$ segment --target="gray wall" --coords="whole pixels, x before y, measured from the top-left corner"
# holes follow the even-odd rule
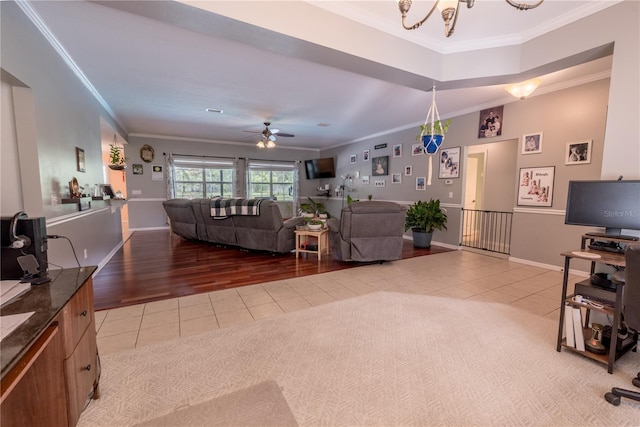
[[[143,165],[143,175],[133,175],[131,166],[126,169],[126,181],[128,200],[129,229],[149,229],[167,227],[166,215],[162,207],[162,201],[166,200],[166,181],[153,181],[151,177],[151,165],[165,165],[166,157],[169,153],[192,155],[247,158],[257,160],[266,160],[301,161],[318,157],[318,150],[287,149],[280,146],[274,149],[258,149],[254,144],[246,145],[227,143],[216,143],[200,141],[138,136],[132,135],[129,139],[129,143],[125,148],[125,154],[129,160],[129,164],[137,163]],[[154,161],[148,164],[143,162],[140,157],[140,149],[146,143],[154,148],[155,156]],[[301,195],[314,191],[312,182],[305,179],[303,166],[300,171]],[[281,207],[284,216],[293,216],[287,203]]]
[[[106,209],[98,214],[86,215],[79,213],[76,205],[52,204],[52,195],[58,202],[69,197],[68,182],[76,175],[81,185],[103,182],[99,118],[107,116],[105,112],[40,33],[13,2],[0,2],[2,50],[2,137],[3,189],[0,209],[3,216],[12,215],[19,210],[25,210],[29,216],[46,216],[49,234],[63,234],[71,240],[83,265],[101,263],[122,240],[119,213]],[[53,263],[66,267],[76,266],[76,262],[71,252],[65,248],[66,240],[52,241],[49,258]],[[84,148],[86,157],[86,173],[77,172],[75,147]],[[18,165],[12,171],[5,173],[4,164]],[[4,192],[6,185],[12,185],[16,190]],[[12,113],[14,127],[9,126]],[[84,258],[85,248],[88,256]]]
[[[548,265],[560,266],[563,261],[559,254],[563,251],[578,248],[583,228],[563,225],[568,181],[582,179],[600,179],[610,79],[604,78],[599,80],[566,89],[521,100],[508,101],[504,104],[502,136],[478,139],[479,112],[454,117],[442,147],[472,147],[486,151],[486,170],[483,209],[514,212],[511,257]],[[448,211],[448,231],[434,234],[434,241],[454,246],[460,243],[460,209],[464,203],[465,158],[461,158],[460,177],[448,186],[445,179],[438,179],[438,156],[434,156],[432,185],[422,192],[415,189],[415,177],[427,175],[427,156],[411,156],[411,146],[420,130],[416,128],[321,152],[322,157],[331,155],[338,158],[338,175],[370,175],[370,185],[362,184],[361,178],[354,179],[353,197],[362,199],[371,193],[376,200],[389,200],[401,203],[438,198]],[[517,187],[520,168],[555,166],[553,202],[551,207],[517,207]],[[362,151],[369,149],[372,157],[389,155],[389,173],[402,172],[406,165],[413,165],[413,177],[403,177],[402,184],[391,184],[391,176],[375,178],[371,176],[371,162],[362,162]],[[591,164],[565,165],[566,143],[587,140],[593,140]],[[522,134],[543,132],[542,154],[521,154]],[[393,159],[391,151],[394,144],[403,144],[403,157]],[[376,179],[386,179],[386,188],[376,188],[372,182]],[[355,165],[349,164],[349,156],[357,153],[358,160]],[[386,149],[374,150],[374,145],[387,143]],[[340,180],[325,180],[335,186]]]

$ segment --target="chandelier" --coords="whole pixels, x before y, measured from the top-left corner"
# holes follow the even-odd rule
[[[445,34],[447,38],[453,34],[459,13],[458,7],[460,3],[465,3],[469,9],[473,7],[475,0],[436,0],[433,6],[424,18],[412,25],[407,25],[405,21],[412,4],[412,0],[398,0],[399,9],[402,15],[402,25],[405,29],[410,30],[419,28],[432,14],[437,8],[440,12],[445,23]],[[521,3],[517,3],[512,0],[504,0],[510,5],[519,10],[526,10],[535,8],[542,4],[544,0],[539,0],[533,4]]]

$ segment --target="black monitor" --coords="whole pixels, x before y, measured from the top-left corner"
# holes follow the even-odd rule
[[[324,158],[308,160],[305,161],[305,165],[306,175],[307,179],[330,178],[334,178],[335,176],[334,160],[331,156],[330,158]]]
[[[605,228],[604,233],[598,233],[604,237],[614,237],[622,235],[622,230],[640,230],[640,180],[610,180],[612,181],[569,181],[565,220],[565,224],[599,227]]]

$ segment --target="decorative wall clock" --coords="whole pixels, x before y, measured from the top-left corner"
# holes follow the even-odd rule
[[[154,149],[150,145],[146,144],[141,147],[140,152],[140,156],[143,161],[147,163],[149,163],[153,161],[154,157]]]

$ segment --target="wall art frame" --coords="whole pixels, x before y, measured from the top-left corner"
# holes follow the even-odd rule
[[[76,156],[77,171],[82,172],[86,172],[86,163],[85,154],[84,150],[78,147],[75,148]]]
[[[422,143],[418,143],[416,144],[412,144],[412,156],[416,156],[423,155],[424,153],[424,148]]]
[[[481,111],[479,117],[478,138],[487,138],[501,136],[503,125],[503,116],[504,106],[498,106],[490,108]]]
[[[525,134],[523,136],[521,146],[521,154],[538,154],[542,153],[542,148],[543,132],[535,132],[537,133]]]
[[[372,158],[372,176],[384,176],[389,174],[388,172],[389,156],[381,156],[379,157]]]
[[[396,158],[402,157],[402,144],[397,144],[393,145],[393,157]]]
[[[569,142],[566,144],[565,157],[565,165],[572,165],[587,164],[591,163],[592,140],[584,140],[586,141],[573,142]]]
[[[541,167],[521,168],[519,175],[518,193],[517,206],[552,207],[555,170],[554,166],[548,167]]]
[[[441,149],[439,169],[439,174],[438,178],[440,179],[459,178],[460,160],[460,153],[461,147],[454,147],[446,149]]]

